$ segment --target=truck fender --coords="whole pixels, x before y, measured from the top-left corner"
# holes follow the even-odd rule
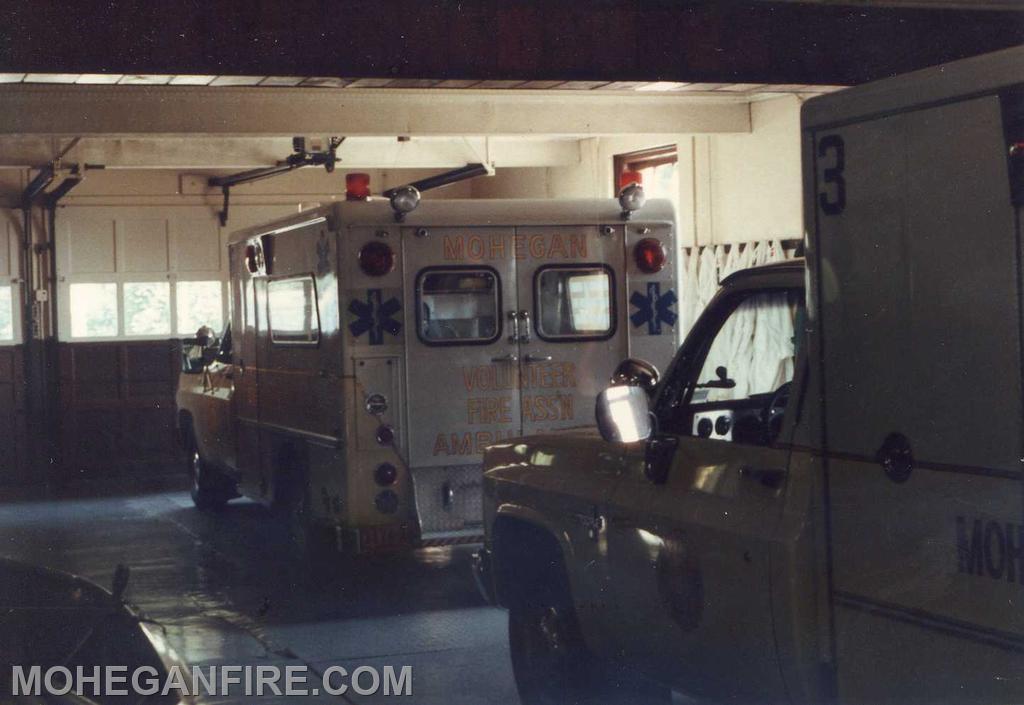
[[[573,553],[571,545],[565,532],[542,514],[531,508],[515,504],[502,504],[497,509],[490,536],[490,542],[495,561],[494,565],[497,600],[500,605],[508,607],[528,597],[527,589],[534,580],[541,577],[540,572],[546,573],[554,569],[555,575],[566,580],[565,589],[572,593],[571,578],[567,569]],[[530,545],[530,551],[519,553],[518,549]],[[528,566],[521,561],[529,557]]]

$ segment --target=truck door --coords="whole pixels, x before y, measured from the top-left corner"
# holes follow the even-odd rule
[[[515,336],[516,278],[512,228],[436,228],[404,228],[402,234],[405,274],[405,308],[413,324],[406,329],[409,431],[409,462],[423,539],[479,534],[482,523],[481,486],[481,453],[488,444],[520,434],[521,414],[519,390],[519,351]]]
[[[593,401],[627,352],[625,327],[621,319],[624,266],[623,226],[617,225],[604,228],[593,226],[521,227],[515,233],[518,301],[514,332],[519,338],[522,390],[522,432],[528,434],[593,424]]]
[[[1011,201],[1000,99],[990,96],[843,125],[820,126],[804,134],[813,180],[808,192],[815,257],[812,268],[817,319],[816,355],[821,361],[822,424],[830,537],[832,606],[839,697],[846,702],[1019,702],[1024,700],[1021,652],[1024,647],[1024,612],[1019,607],[1024,579],[1021,462],[1021,243]]]
[[[606,515],[611,606],[606,612],[610,649],[684,692],[743,702],[781,702],[787,697],[778,662],[771,601],[771,558],[784,548],[780,522],[791,450],[781,437],[787,410],[796,355],[794,331],[802,319],[803,289],[742,290],[715,301],[688,340],[684,360],[664,383],[669,391],[657,408],[659,432],[647,449],[628,459]],[[655,473],[645,473],[645,460]]]

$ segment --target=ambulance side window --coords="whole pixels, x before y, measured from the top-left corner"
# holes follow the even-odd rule
[[[580,265],[555,265],[538,268],[534,278],[534,294],[537,334],[544,340],[552,342],[607,339],[613,335],[615,327],[614,292],[614,277],[610,267],[598,264]]]
[[[418,274],[416,284],[417,332],[421,341],[428,345],[467,345],[492,343],[500,337],[500,314],[501,306],[498,273],[491,268],[426,268]]]
[[[315,286],[312,276],[301,276],[269,281],[268,288],[269,325],[272,343],[287,345],[315,345],[319,342],[320,329]]]

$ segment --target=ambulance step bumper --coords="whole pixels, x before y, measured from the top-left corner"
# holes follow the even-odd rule
[[[483,534],[482,465],[464,465],[415,468],[411,470],[416,509],[422,545],[447,545],[453,543],[471,543],[481,540]]]

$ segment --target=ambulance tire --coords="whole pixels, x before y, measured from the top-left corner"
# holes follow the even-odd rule
[[[203,458],[193,437],[190,433],[186,447],[189,480],[190,484],[190,494],[195,507],[201,511],[208,512],[220,511],[235,494],[228,490],[226,481],[221,474],[216,472]]]

